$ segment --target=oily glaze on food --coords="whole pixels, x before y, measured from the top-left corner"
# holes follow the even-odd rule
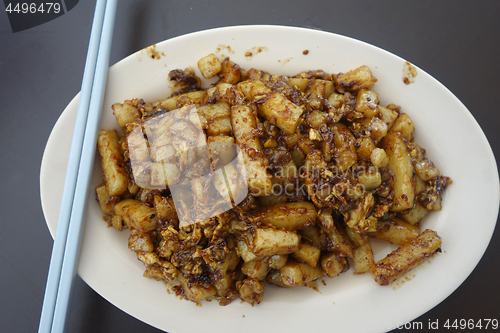
[[[333,278],[353,266],[356,274],[370,272],[377,284],[386,285],[440,249],[441,239],[434,230],[421,231],[421,221],[429,211],[441,209],[441,194],[452,181],[442,175],[425,156],[425,150],[413,142],[414,127],[410,117],[397,105],[380,106],[377,93],[369,89],[376,81],[368,67],[362,66],[346,73],[330,74],[321,70],[305,71],[292,77],[270,74],[256,69],[244,70],[227,58],[222,61],[212,54],[197,62],[204,78],[218,76],[219,81],[207,90],[200,89],[201,81],[191,68],[171,71],[169,78],[174,84],[172,97],[154,103],[136,99],[113,105],[113,112],[125,135],[119,139],[116,131],[100,130],[98,144],[105,182],[95,189],[103,213],[111,216],[109,224],[118,230],[130,229],[129,247],[146,266],[145,277],[174,283],[178,294],[194,302],[213,296],[224,306],[237,297],[253,305],[261,302],[266,282],[282,287],[301,286],[325,276]],[[375,264],[369,237],[381,239],[401,246],[385,258]]]

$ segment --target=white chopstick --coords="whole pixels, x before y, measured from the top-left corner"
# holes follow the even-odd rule
[[[88,196],[95,155],[97,135],[106,83],[109,59],[117,4],[117,0],[97,0],[82,84],[76,119],[58,221],[47,281],[39,328],[39,333],[62,332],[66,329],[74,279],[78,265],[79,254]]]

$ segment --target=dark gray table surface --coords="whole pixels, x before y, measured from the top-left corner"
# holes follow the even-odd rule
[[[500,153],[500,79],[500,1],[335,1],[319,0],[299,1],[225,1],[189,0],[157,1],[120,0],[118,10],[110,65],[132,53],[154,43],[187,33],[216,27],[245,24],[275,24],[315,28],[348,36],[367,42],[399,55],[428,72],[450,89],[467,107],[483,129],[497,157]],[[37,330],[53,241],[45,224],[40,202],[39,175],[42,154],[50,132],[61,112],[80,89],[95,1],[81,0],[74,9],[61,17],[40,26],[13,34],[5,12],[0,13],[0,182],[3,188],[0,203],[0,332],[33,332]],[[500,250],[500,235],[497,228],[485,255],[467,280],[447,299],[415,320],[426,324],[429,320],[500,318],[499,256]],[[103,299],[77,277],[69,324],[68,332],[158,332],[158,330],[129,316]],[[481,227],[481,221],[470,221],[470,232]]]

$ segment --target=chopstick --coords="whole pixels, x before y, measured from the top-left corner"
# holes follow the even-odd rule
[[[91,177],[96,149],[96,143],[107,76],[109,60],[117,4],[117,0],[97,0],[82,84],[69,158],[55,238],[53,246],[38,333],[59,332],[64,332],[66,328],[74,280],[77,269]]]

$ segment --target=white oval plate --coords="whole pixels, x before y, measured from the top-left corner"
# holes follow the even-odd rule
[[[407,85],[402,82],[404,60],[386,51],[362,42],[330,33],[307,29],[277,26],[239,26],[197,32],[168,40],[155,45],[160,59],[152,59],[152,49],[146,49],[124,59],[110,68],[101,124],[103,128],[118,128],[110,107],[114,103],[134,98],[152,101],[168,97],[170,92],[167,76],[170,70],[192,66],[198,74],[197,61],[212,52],[221,57],[228,56],[245,69],[255,68],[278,74],[292,75],[304,70],[322,69],[330,73],[344,72],[362,65],[368,65],[378,81],[373,88],[380,94],[381,104],[395,103],[411,116],[416,126],[415,141],[427,149],[427,154],[444,175],[451,176],[453,183],[444,194],[442,211],[429,213],[422,226],[436,230],[443,240],[443,252],[411,272],[400,282],[388,287],[379,287],[369,274],[355,276],[350,272],[318,284],[319,292],[307,287],[283,289],[267,285],[263,302],[254,308],[237,300],[223,308],[215,301],[203,303],[202,307],[169,294],[163,284],[143,277],[144,266],[127,247],[128,231],[118,232],[104,223],[93,189],[102,181],[100,166],[95,165],[78,273],[93,289],[120,309],[153,326],[171,332],[203,332],[208,327],[217,327],[217,332],[257,332],[261,331],[304,332],[320,329],[342,332],[381,332],[390,330],[425,313],[446,298],[467,278],[481,258],[490,240],[496,222],[499,203],[499,184],[496,163],[490,146],[476,121],[460,101],[439,82],[420,69],[414,83]],[[65,173],[78,101],[77,95],[62,113],[51,134],[44,153],[40,177],[42,206],[51,235],[55,233]],[[381,259],[390,248],[379,244],[374,249],[376,261]],[[470,221],[482,224],[471,230]],[[248,52],[253,52],[251,57],[244,56]]]

